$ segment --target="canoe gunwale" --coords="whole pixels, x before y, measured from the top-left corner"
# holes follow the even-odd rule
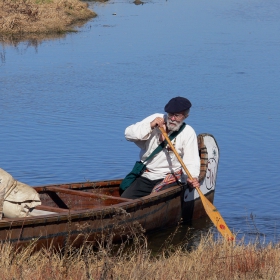
[[[105,189],[103,188],[109,187],[107,188],[114,186],[119,186],[122,181],[122,179],[115,179],[111,180],[93,181],[81,182],[73,183],[53,184],[46,185],[42,186],[38,186],[34,187],[38,192],[41,192],[49,187],[56,187],[70,189],[74,190],[77,189],[85,189],[89,188],[90,189],[94,188],[97,190],[100,188]]]

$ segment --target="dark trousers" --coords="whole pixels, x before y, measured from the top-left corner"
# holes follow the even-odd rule
[[[151,194],[152,191],[154,187],[155,186],[163,180],[164,179],[154,180],[150,180],[144,177],[140,176],[121,194],[121,197],[126,198],[132,199],[136,199]],[[172,186],[177,185],[177,182],[170,184],[163,187],[162,190]]]

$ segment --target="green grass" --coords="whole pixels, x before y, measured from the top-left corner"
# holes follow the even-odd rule
[[[53,0],[36,0],[35,3],[40,5],[41,4],[48,4],[53,3]]]

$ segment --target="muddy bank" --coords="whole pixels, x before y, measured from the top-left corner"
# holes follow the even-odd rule
[[[96,16],[96,13],[88,9],[88,4],[77,0],[0,0],[0,34],[18,35],[35,34],[63,33],[74,30],[74,25],[82,21],[85,21]]]

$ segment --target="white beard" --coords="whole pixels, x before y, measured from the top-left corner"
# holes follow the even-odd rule
[[[175,121],[171,121],[168,117],[167,120],[167,124],[166,124],[169,131],[178,131],[183,123],[185,121],[183,120],[179,122]]]

